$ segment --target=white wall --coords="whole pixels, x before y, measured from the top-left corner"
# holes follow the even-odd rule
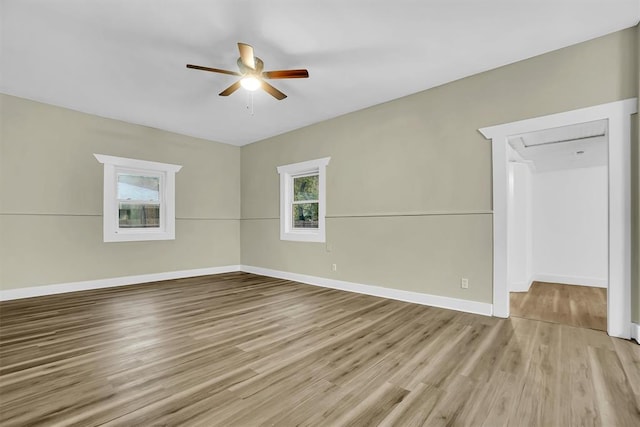
[[[532,196],[533,272],[534,280],[583,285],[606,287],[608,274],[608,216],[607,166],[565,170],[532,174]]]
[[[532,193],[531,184],[531,173],[528,165],[524,163],[510,162],[508,171],[509,177],[508,217],[507,221],[508,225],[508,269],[507,276],[509,292],[523,292],[528,290],[531,283],[532,273],[532,214],[531,197]]]

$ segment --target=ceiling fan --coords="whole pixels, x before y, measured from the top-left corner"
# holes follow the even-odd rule
[[[263,71],[264,65],[263,61],[254,55],[253,47],[244,43],[238,43],[240,56],[237,61],[239,72],[188,64],[185,66],[189,68],[213,72],[237,76],[242,78],[218,94],[221,96],[228,96],[241,87],[251,91],[261,88],[280,101],[288,96],[265,81],[265,79],[309,78],[309,72],[305,69],[282,70],[270,71]]]

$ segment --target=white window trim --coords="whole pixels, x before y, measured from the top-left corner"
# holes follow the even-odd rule
[[[276,167],[280,177],[280,240],[311,242],[326,242],[325,226],[326,206],[326,167],[329,163],[331,157],[327,157],[318,159]],[[301,175],[318,173],[318,188],[319,192],[318,201],[318,229],[296,229],[292,227],[291,209],[292,201],[292,186],[293,178]]]
[[[94,154],[95,158],[104,165],[103,219],[103,242],[143,241],[152,240],[175,240],[175,175],[183,166],[98,154]],[[117,190],[117,175],[119,171],[138,173],[147,173],[151,176],[160,176],[160,201],[161,211],[159,228],[129,228],[125,229],[119,227]]]

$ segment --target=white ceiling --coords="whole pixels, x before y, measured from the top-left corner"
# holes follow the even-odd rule
[[[608,165],[608,123],[605,119],[596,121],[549,129],[531,133],[510,137],[508,142],[514,150],[510,160],[528,163],[534,172],[542,172]]]
[[[297,0],[1,0],[0,87],[1,92],[102,116],[231,144],[241,145],[440,85],[450,81],[633,26],[640,20],[640,0]],[[216,95],[233,82],[235,77],[187,69],[186,63],[235,70],[238,41],[252,44],[267,69],[308,68],[311,78],[273,81],[273,85],[290,96],[281,102],[262,92],[254,94],[254,115],[250,115],[250,93],[240,90],[228,98]]]

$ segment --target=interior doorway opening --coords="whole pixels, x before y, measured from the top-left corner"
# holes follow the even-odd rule
[[[507,249],[507,277],[511,316],[607,331],[608,243],[608,120],[598,120],[532,132],[508,138]]]
[[[607,331],[609,335],[629,339],[631,334],[631,309],[630,305],[631,253],[630,153],[631,133],[631,115],[637,112],[637,99],[633,98],[601,105],[484,128],[479,130],[486,138],[492,141],[493,191],[493,315],[499,317],[510,317],[508,274],[508,196],[509,186],[508,173],[510,138],[515,138],[525,134],[584,123],[606,120],[608,135],[607,155],[608,159],[607,181],[608,193],[608,254]]]

